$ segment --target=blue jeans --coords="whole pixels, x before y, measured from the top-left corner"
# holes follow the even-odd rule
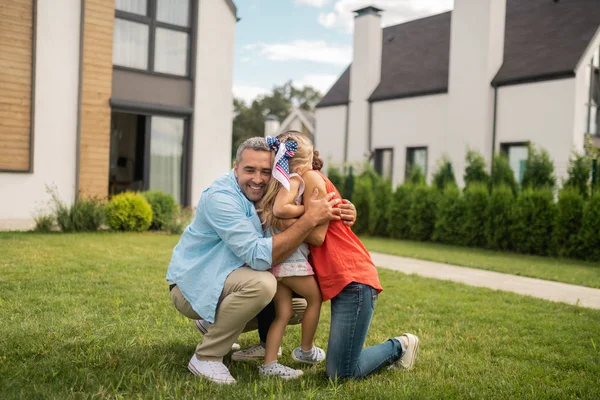
[[[381,344],[363,349],[364,344],[371,320],[378,294],[377,290],[367,285],[353,282],[345,287],[340,293],[331,300],[331,322],[326,361],[326,373],[332,379],[342,379],[347,378],[360,379],[389,365],[400,359],[405,352],[404,344],[395,339],[390,339]]]

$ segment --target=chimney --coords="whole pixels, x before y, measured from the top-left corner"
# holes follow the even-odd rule
[[[264,135],[265,137],[270,136],[276,136],[279,134],[280,126],[280,122],[276,116],[271,114],[270,114],[265,117]]]
[[[348,137],[346,161],[351,162],[364,162],[370,153],[369,142],[370,107],[367,100],[380,82],[381,76],[382,41],[381,14],[383,10],[370,6],[355,11],[353,47],[353,59],[350,74]]]
[[[489,164],[492,158],[492,142],[494,118],[494,90],[490,83],[503,63],[506,8],[506,0],[455,0],[451,23],[449,78],[448,134],[446,148],[456,171],[463,171],[465,166],[465,154],[468,147],[481,153]],[[462,187],[462,173],[458,173],[457,178]]]

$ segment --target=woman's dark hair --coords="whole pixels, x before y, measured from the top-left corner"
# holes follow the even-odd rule
[[[315,170],[319,171],[322,169],[323,165],[323,161],[320,157],[319,159],[319,153],[318,151],[314,151],[313,154],[313,161],[312,166],[313,170]]]

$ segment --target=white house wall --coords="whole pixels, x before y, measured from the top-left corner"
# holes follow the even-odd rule
[[[576,146],[574,141],[575,111],[573,105],[575,101],[576,83],[574,78],[502,87],[498,88],[496,149],[503,143],[531,141],[535,145],[545,148],[553,159],[557,176],[562,178],[566,175],[569,157],[573,150],[581,150],[581,142]],[[576,135],[584,136],[582,131]]]
[[[191,203],[194,207],[200,198],[202,191],[214,181],[217,177],[231,169],[232,124],[234,43],[236,19],[224,0],[217,1],[199,1],[198,14],[198,21],[195,94],[193,137],[193,145]]]
[[[0,229],[26,229],[32,227],[34,214],[47,206],[49,197],[46,192],[46,185],[55,187],[60,197],[69,205],[75,198],[76,142],[79,67],[80,17],[80,0],[37,1],[36,63],[35,70],[34,154],[33,163],[33,173],[0,173]]]
[[[341,105],[315,109],[315,116],[316,121],[315,132],[315,149],[319,151],[321,157],[324,161],[324,172],[330,166],[341,166],[344,161],[344,147],[346,123],[347,106]]]
[[[394,148],[393,185],[401,184],[404,180],[407,147],[421,147],[426,146],[428,150],[428,159],[427,174],[429,178],[436,167],[436,162],[446,150],[445,142],[447,133],[448,94],[437,95],[376,102],[372,103],[372,141],[373,149],[382,148]]]
[[[580,60],[576,70],[576,82],[574,110],[575,115],[574,128],[574,135],[573,139],[578,148],[583,148],[584,133],[587,131],[588,107],[587,105],[589,96],[589,76],[590,72],[589,67],[590,61],[600,46],[600,27]]]

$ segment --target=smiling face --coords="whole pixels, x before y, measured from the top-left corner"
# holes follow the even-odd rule
[[[267,151],[259,151],[250,149],[246,149],[241,154],[241,158],[239,162],[235,162],[234,171],[239,187],[247,198],[253,202],[259,201],[264,195],[268,184],[271,178],[271,152]]]

